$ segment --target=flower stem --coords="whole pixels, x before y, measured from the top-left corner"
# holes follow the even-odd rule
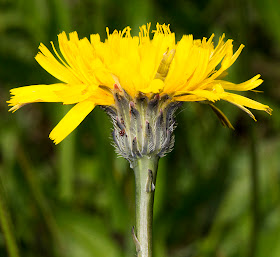
[[[156,176],[159,158],[156,156],[152,157],[144,156],[144,157],[137,159],[134,164],[134,168],[136,189],[136,236],[133,228],[133,234],[134,240],[136,245],[137,257],[152,257],[152,234],[153,212],[154,192],[155,190]]]

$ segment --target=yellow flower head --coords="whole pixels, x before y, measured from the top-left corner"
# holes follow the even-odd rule
[[[12,97],[8,103],[13,107],[9,110],[15,111],[26,104],[36,102],[58,102],[75,105],[51,132],[50,137],[56,144],[60,142],[76,128],[89,113],[93,110],[96,105],[105,106],[115,106],[113,94],[115,88],[125,92],[134,100],[140,95],[144,95],[149,99],[155,96],[162,97],[168,95],[171,102],[204,102],[209,103],[218,116],[223,117],[222,122],[230,124],[220,111],[212,104],[220,99],[225,100],[239,107],[245,111],[254,119],[253,115],[246,107],[259,110],[263,110],[270,114],[271,110],[268,106],[239,95],[228,92],[226,90],[243,91],[252,90],[260,85],[262,81],[259,74],[247,81],[240,84],[235,84],[222,79],[226,74],[227,69],[234,63],[244,46],[242,44],[234,54],[232,40],[224,41],[224,34],[215,47],[212,41],[214,34],[208,39],[194,40],[192,35],[185,35],[176,43],[175,34],[170,31],[169,25],[157,25],[150,39],[150,24],[140,27],[139,36],[132,37],[130,33],[131,28],[127,27],[122,31],[114,31],[111,35],[107,27],[107,39],[101,43],[99,34],[92,34],[89,41],[87,38],[79,39],[76,32],[69,33],[69,39],[65,32],[58,35],[60,55],[51,41],[54,55],[42,43],[39,47],[40,51],[35,58],[42,67],[62,82],[50,85],[35,85],[16,88],[11,90]]]

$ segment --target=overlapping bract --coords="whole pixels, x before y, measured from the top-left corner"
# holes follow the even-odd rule
[[[115,85],[123,89],[132,99],[136,99],[140,92],[149,99],[157,94],[161,97],[168,95],[172,101],[184,102],[201,101],[212,104],[219,100],[224,100],[234,104],[244,110],[254,119],[253,115],[246,107],[271,113],[271,109],[267,106],[240,95],[229,92],[225,90],[242,91],[251,90],[259,86],[262,82],[260,75],[240,84],[231,83],[222,79],[226,74],[227,69],[234,63],[244,46],[242,44],[234,54],[232,40],[224,41],[224,35],[220,38],[216,48],[212,42],[214,34],[208,39],[194,40],[192,35],[184,35],[180,41],[176,42],[174,33],[172,33],[167,25],[157,25],[152,37],[150,35],[150,24],[140,27],[139,37],[131,37],[129,26],[122,31],[114,31],[111,35],[107,27],[107,39],[102,43],[99,34],[90,35],[90,41],[86,38],[79,39],[76,32],[70,33],[68,38],[65,32],[58,35],[60,55],[52,44],[54,55],[41,43],[36,59],[45,70],[62,82],[50,85],[36,85],[17,88],[11,90],[12,97],[9,102],[12,112],[26,104],[36,102],[61,102],[65,104],[76,104],[50,133],[50,137],[56,143],[60,142],[79,125],[84,118],[93,110],[96,105],[107,106],[115,106],[112,91]]]

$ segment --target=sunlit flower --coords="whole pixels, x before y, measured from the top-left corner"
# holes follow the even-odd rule
[[[111,35],[107,27],[107,39],[102,43],[99,34],[90,35],[90,41],[86,38],[79,39],[76,32],[70,33],[68,38],[65,32],[58,34],[59,54],[51,41],[54,55],[42,43],[39,47],[40,52],[36,56],[37,62],[48,72],[62,82],[49,85],[35,85],[16,88],[11,90],[12,97],[8,103],[12,106],[11,111],[15,111],[26,104],[37,102],[58,102],[75,105],[49,134],[56,144],[60,142],[75,129],[90,112],[98,105],[107,108],[108,112],[113,111],[112,117],[117,124],[116,115],[119,111],[116,100],[116,95],[126,97],[130,110],[130,115],[135,103],[140,109],[142,104],[137,104],[138,98],[146,99],[147,104],[154,99],[166,99],[158,106],[158,117],[165,105],[181,102],[199,102],[208,103],[219,117],[224,125],[231,127],[230,123],[220,110],[213,104],[219,100],[225,100],[239,107],[255,119],[253,115],[246,107],[265,111],[270,114],[272,110],[267,106],[243,96],[226,91],[247,91],[258,87],[262,82],[259,74],[247,81],[239,84],[232,83],[223,79],[227,73],[227,69],[235,62],[245,45],[240,46],[234,54],[232,40],[224,41],[224,34],[219,40],[215,47],[212,41],[214,34],[208,39],[194,40],[192,35],[184,35],[177,43],[174,35],[167,25],[157,25],[152,37],[150,39],[150,24],[140,27],[139,36],[131,37],[130,28],[126,27],[123,31],[114,31]],[[149,120],[143,117],[140,126],[145,126]],[[120,135],[126,133],[125,128],[118,126]],[[168,127],[173,126],[173,122],[164,125]]]

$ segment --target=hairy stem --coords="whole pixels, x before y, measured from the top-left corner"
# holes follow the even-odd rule
[[[158,165],[159,157],[156,156],[152,157],[144,156],[144,157],[137,159],[134,164],[134,168],[136,188],[136,235],[133,228],[133,233],[134,241],[136,245],[137,257],[152,257],[152,234],[153,212],[154,195],[157,169]]]

